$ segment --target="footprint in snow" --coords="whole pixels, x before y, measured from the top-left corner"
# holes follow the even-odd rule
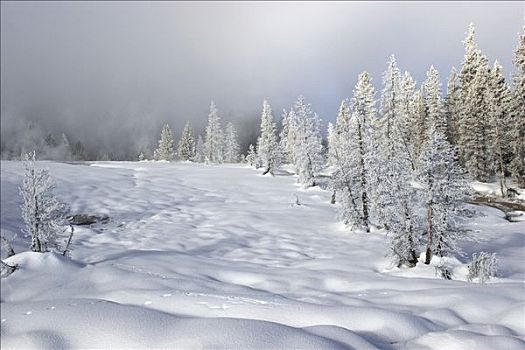
[[[166,293],[161,296],[163,297],[170,297],[173,295],[170,293]]]
[[[57,308],[54,306],[50,306],[52,307],[48,307],[47,310],[54,310]]]
[[[31,315],[32,313],[32,311],[28,311],[24,314],[27,315]]]
[[[152,301],[148,300],[144,302],[144,305],[148,305],[152,304]]]

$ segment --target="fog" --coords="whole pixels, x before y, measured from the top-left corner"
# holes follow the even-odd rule
[[[45,134],[51,131],[58,138],[63,131],[72,140],[80,140],[92,156],[108,151],[122,158],[136,155],[140,149],[153,147],[163,123],[170,123],[177,138],[185,122],[190,120],[199,133],[206,121],[210,100],[215,100],[224,121],[232,120],[238,128],[244,147],[253,140],[263,98],[268,99],[278,120],[283,108],[288,108],[302,93],[324,121],[334,121],[341,98],[350,97],[358,74],[368,69],[378,89],[388,55],[395,54],[401,69],[410,71],[420,84],[430,64],[435,64],[444,82],[452,66],[460,66],[463,54],[462,42],[469,22],[476,23],[476,42],[491,62],[497,58],[502,64],[507,78],[513,70],[511,59],[525,16],[525,2],[417,3],[413,2],[327,3],[267,2],[249,3],[227,2],[1,2],[1,130],[2,146],[19,142],[30,123]]]

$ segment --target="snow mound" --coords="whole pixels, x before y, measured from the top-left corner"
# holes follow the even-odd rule
[[[29,272],[41,272],[48,271],[55,275],[61,275],[74,272],[84,266],[84,265],[54,252],[41,253],[35,252],[21,252],[5,260],[5,262],[11,265],[17,265],[20,271]]]
[[[10,303],[2,306],[1,349],[38,349],[93,348],[101,349],[116,348],[138,348],[206,349],[346,349],[350,346],[358,346],[369,343],[348,331],[338,336],[345,342],[331,340],[323,336],[321,330],[305,330],[263,321],[225,318],[196,318],[173,315],[145,308],[92,299],[68,299],[26,303]]]

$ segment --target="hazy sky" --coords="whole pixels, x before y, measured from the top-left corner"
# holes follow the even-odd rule
[[[268,98],[278,118],[282,110],[290,106],[299,94],[303,94],[324,120],[334,120],[340,100],[351,96],[358,72],[369,70],[377,88],[389,54],[395,54],[401,70],[409,70],[420,84],[430,64],[434,64],[445,79],[453,65],[459,66],[463,55],[462,41],[469,22],[475,22],[477,44],[492,62],[496,57],[503,65],[507,77],[512,70],[511,59],[525,16],[525,2],[466,2],[462,3],[372,2],[260,2],[256,3],[224,2],[1,2],[1,91],[2,137],[6,137],[14,120],[35,119],[51,130],[64,130],[90,144],[127,144],[141,133],[157,133],[161,123],[170,122],[178,135],[184,121],[193,120],[198,124],[205,121],[210,100],[214,99],[224,119],[231,117],[248,119],[258,115],[262,99]]]

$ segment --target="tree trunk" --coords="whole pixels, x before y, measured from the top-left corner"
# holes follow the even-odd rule
[[[32,237],[32,241],[31,250],[34,252],[42,252],[42,245],[39,239],[39,214],[38,197],[36,193],[36,189],[35,174],[33,169],[31,172],[33,180],[33,197],[35,202],[34,213],[35,221],[33,229],[33,232],[31,233]]]
[[[503,198],[507,197],[507,190],[505,176],[505,172],[502,164],[502,160],[500,159],[499,169],[500,171],[500,187],[501,193]]]
[[[367,182],[366,179],[365,160],[364,162],[365,154],[364,143],[363,136],[362,125],[358,123],[358,139],[360,158],[361,173],[362,195],[361,194],[362,202],[362,215],[363,221],[362,223],[366,231],[366,232],[370,232],[369,221],[368,204],[368,200],[366,190],[366,186]]]
[[[332,193],[331,200],[330,199],[330,204],[335,204],[336,202],[336,193],[335,189]]]
[[[366,232],[370,232],[369,221],[368,202],[367,194],[366,191],[363,191],[362,194],[363,214],[363,224],[365,228]]]
[[[427,212],[427,234],[428,238],[426,252],[425,264],[429,265],[432,257],[432,242],[433,238],[432,215],[433,215],[432,208],[432,203],[431,201],[428,205]]]
[[[408,204],[406,202],[404,203],[405,209],[405,220],[406,220],[410,223],[408,228],[408,232],[409,236],[408,237],[408,241],[410,245],[410,249],[408,263],[414,266],[417,264],[418,260],[415,249],[413,240],[412,235],[413,228],[411,223],[410,222],[410,217],[408,208]]]
[[[74,228],[71,224],[70,226],[70,235],[65,248],[63,252],[63,256],[67,256],[69,251],[69,247],[71,243],[74,232]]]

